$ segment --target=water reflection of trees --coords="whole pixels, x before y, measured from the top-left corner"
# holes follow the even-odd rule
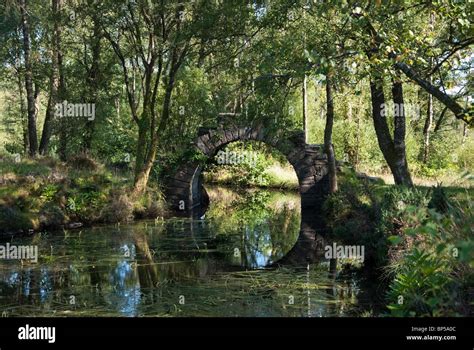
[[[263,267],[277,260],[286,254],[296,242],[299,231],[300,219],[299,198],[297,194],[292,195],[287,193],[283,194],[278,192],[262,191],[233,192],[222,188],[208,190],[211,201],[211,205],[206,215],[212,222],[217,233],[229,237],[227,244],[229,252],[234,252],[237,247],[242,254],[240,262],[244,268]],[[223,201],[217,200],[226,190],[225,197],[231,200]]]

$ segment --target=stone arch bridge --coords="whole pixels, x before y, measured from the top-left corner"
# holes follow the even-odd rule
[[[295,170],[299,183],[299,190],[302,208],[307,209],[313,207],[319,207],[329,190],[327,159],[322,145],[306,144],[303,131],[280,132],[267,128],[261,123],[249,126],[241,126],[230,121],[226,121],[221,119],[217,128],[209,129],[201,128],[197,137],[192,144],[195,150],[203,154],[205,159],[210,159],[229,143],[248,140],[260,141],[277,149],[286,157]],[[202,186],[201,173],[205,164],[201,161],[187,161],[179,166],[177,170],[167,179],[165,190],[167,201],[174,210],[188,211],[202,203]]]

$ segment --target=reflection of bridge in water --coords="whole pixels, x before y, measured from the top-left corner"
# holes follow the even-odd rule
[[[273,265],[291,265],[298,266],[315,263],[324,259],[324,247],[327,245],[325,237],[326,229],[320,216],[315,214],[313,210],[310,211],[303,208],[301,215],[301,224],[298,238],[292,249],[281,259]]]
[[[302,208],[301,213],[301,219],[300,228],[297,240],[291,250],[287,252],[285,256],[272,263],[267,267],[288,266],[304,266],[325,260],[324,255],[324,248],[327,244],[326,235],[327,229],[325,228],[323,219],[318,214],[320,211],[315,212],[314,207],[309,208]],[[207,206],[198,206],[187,212],[183,215],[195,220],[188,220],[188,226],[189,232],[192,236],[199,228],[194,226],[201,225],[201,221],[199,219],[205,217]],[[335,262],[331,261],[331,265]]]

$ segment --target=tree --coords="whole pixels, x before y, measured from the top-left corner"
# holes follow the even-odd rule
[[[27,98],[28,129],[29,149],[29,156],[35,157],[38,151],[38,146],[36,122],[36,98],[38,94],[35,91],[33,80],[33,71],[31,59],[31,52],[30,29],[28,14],[28,7],[27,0],[18,0],[21,16],[21,25],[23,36],[23,42],[25,77],[25,86]]]
[[[399,78],[395,78],[392,84],[392,91],[394,110],[394,133],[393,140],[387,121],[387,106],[385,96],[383,89],[383,81],[380,75],[373,75],[370,83],[372,106],[372,116],[379,146],[388,165],[393,175],[395,184],[411,186],[413,185],[409,171],[406,157],[405,144],[406,123],[403,99],[403,85]]]
[[[167,3],[162,1],[139,1],[134,4],[128,3],[117,12],[112,14],[108,27],[103,26],[104,33],[118,58],[121,66],[129,105],[133,119],[138,128],[134,186],[134,193],[140,193],[145,190],[151,170],[156,158],[160,137],[165,131],[171,116],[172,98],[179,72],[188,58],[195,55],[196,48],[201,41],[200,35],[206,33],[210,50],[206,53],[201,52],[201,56],[212,53],[213,41],[221,41],[226,39],[226,34],[222,34],[215,30],[228,25],[223,18],[222,13],[235,11],[244,14],[243,9],[248,12],[247,5],[240,5],[233,8],[227,4],[208,4],[204,2],[187,4],[176,2]],[[236,24],[235,28],[230,27],[230,31],[237,31],[241,26],[235,17],[230,17]],[[117,18],[121,18],[122,25],[110,28]],[[135,88],[138,81],[140,89]],[[116,7],[114,2],[110,7]],[[209,30],[214,28],[214,34]]]
[[[145,190],[153,163],[156,157],[159,133],[165,128],[170,114],[171,99],[177,73],[189,50],[189,39],[182,37],[182,29],[184,17],[184,5],[179,5],[173,8],[162,3],[142,2],[133,5],[129,3],[117,14],[125,20],[125,25],[115,28],[115,33],[111,33],[110,29],[104,26],[104,32],[121,64],[127,95],[132,117],[138,128],[134,188],[135,193],[139,193]],[[160,120],[157,114],[157,104],[159,96],[159,90],[164,87]],[[141,92],[136,90],[136,75],[140,75],[140,67],[143,67],[140,82],[142,86]],[[140,107],[140,97],[142,102]]]
[[[371,3],[366,7],[365,12],[361,10],[353,11],[353,17],[359,22],[369,35],[368,45],[372,53],[379,52],[379,59],[383,59],[383,54],[387,61],[396,70],[403,73],[414,82],[453,112],[454,116],[470,125],[474,124],[474,110],[471,106],[466,109],[443,89],[433,84],[430,80],[431,74],[437,70],[456,53],[469,48],[474,42],[474,38],[469,30],[469,21],[463,18],[472,14],[472,8],[465,4],[447,5],[441,2],[436,4],[421,2],[408,7],[401,4],[392,4],[383,8],[378,5],[374,8]],[[414,43],[412,37],[418,38],[414,35],[406,35],[409,26],[415,21],[421,21],[419,14],[426,10],[431,21],[431,11],[435,11],[447,13],[444,18],[448,21],[448,25],[438,24],[443,29],[439,35],[441,50],[432,50],[429,42],[421,41],[416,42],[415,46],[425,48],[424,52],[431,52],[430,58],[419,60],[423,62],[429,62],[431,58],[438,62],[434,68],[428,63],[426,76],[422,74],[420,69],[409,64],[411,52],[415,51],[412,47]],[[434,56],[434,51],[439,51],[440,55]],[[374,26],[373,21],[377,21],[378,29]],[[405,35],[397,35],[401,32]]]
[[[64,78],[61,73],[63,72],[62,65],[61,38],[60,16],[62,0],[52,0],[52,9],[53,31],[51,37],[51,62],[50,85],[48,102],[39,149],[40,155],[46,155],[48,152],[50,140],[52,132],[55,113],[55,106],[59,101],[60,89],[64,88]]]
[[[332,135],[334,119],[334,109],[332,88],[332,84],[330,74],[326,75],[326,124],[324,132],[324,146],[328,161],[330,193],[336,192],[338,187],[337,182],[337,174],[336,163],[333,144],[332,143]]]

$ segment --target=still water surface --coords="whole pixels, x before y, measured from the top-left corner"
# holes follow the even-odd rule
[[[274,268],[275,262],[284,261],[289,252],[295,253],[294,247],[302,230],[301,213],[298,194],[290,192],[255,190],[237,192],[221,187],[207,187],[211,203],[205,215],[195,218],[171,218],[154,221],[143,221],[127,225],[111,225],[60,232],[41,233],[31,237],[16,238],[8,242],[17,245],[38,245],[40,258],[36,264],[11,260],[0,261],[0,313],[4,316],[293,316],[297,317],[354,316],[366,313],[371,309],[369,286],[355,274],[329,268],[331,263],[324,260],[302,264]]]

